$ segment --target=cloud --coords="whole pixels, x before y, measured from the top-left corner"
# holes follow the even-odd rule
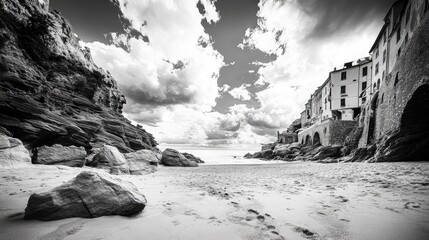
[[[243,101],[247,101],[251,99],[251,95],[249,91],[246,89],[251,85],[245,84],[244,84],[239,87],[233,89],[229,91],[229,94],[233,97],[235,98]]]
[[[277,54],[276,60],[261,66],[258,71],[259,79],[255,82],[255,86],[268,86],[267,88],[255,93],[255,97],[260,103],[260,107],[256,109],[248,109],[246,114],[248,123],[255,128],[255,132],[269,133],[271,129],[284,129],[293,121],[299,117],[305,103],[316,89],[320,85],[325,81],[333,67],[358,58],[368,55],[368,51],[379,30],[378,19],[372,14],[372,19],[355,19],[353,24],[344,25],[350,27],[338,29],[342,31],[333,31],[329,36],[318,34],[316,27],[322,22],[328,26],[335,23],[329,23],[329,18],[338,21],[346,21],[346,15],[340,14],[342,17],[338,19],[326,17],[332,15],[335,11],[328,10],[331,6],[339,12],[341,10],[323,1],[309,1],[293,0],[287,1],[261,0],[259,4],[258,19],[258,24],[256,28],[247,30],[241,46],[253,49],[258,49],[268,54]],[[341,3],[344,8],[349,6]],[[284,46],[288,47],[283,51]]]
[[[220,68],[224,65],[222,55],[213,49],[212,42],[201,24],[201,19],[205,18],[211,22],[219,21],[219,16],[209,1],[201,1],[206,10],[204,17],[199,13],[196,0],[192,1],[139,1],[119,0],[118,4],[122,13],[122,17],[128,20],[131,28],[139,32],[141,35],[111,34],[112,44],[108,45],[99,42],[85,43],[91,50],[96,63],[110,72],[117,81],[129,101],[125,108],[126,112],[135,105],[157,105],[162,106],[180,104],[197,104],[206,109],[215,105],[215,100],[218,94],[217,80]],[[150,41],[146,40],[141,36],[146,36]]]

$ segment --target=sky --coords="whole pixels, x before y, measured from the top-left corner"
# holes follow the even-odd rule
[[[74,31],[82,40],[80,45],[89,47],[94,61],[97,65],[109,71],[116,80],[127,100],[123,114],[135,123],[141,124],[162,144],[180,144],[210,147],[247,147],[275,141],[278,131],[284,131],[294,120],[299,118],[305,103],[318,86],[324,82],[333,68],[362,57],[366,57],[383,24],[383,18],[395,0],[216,0],[50,0],[50,8],[60,11],[70,22]]]

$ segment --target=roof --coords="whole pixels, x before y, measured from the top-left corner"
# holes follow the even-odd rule
[[[330,73],[334,73],[346,70],[346,69],[350,69],[356,67],[366,64],[372,61],[371,57],[364,57],[366,58],[362,58],[355,60],[356,61],[346,63],[342,66],[340,67],[336,67],[333,72],[332,70]],[[351,63],[351,67],[349,64]],[[346,65],[347,63],[347,67]]]

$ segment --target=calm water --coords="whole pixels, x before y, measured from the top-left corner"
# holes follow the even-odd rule
[[[262,161],[258,159],[246,159],[242,157],[247,153],[253,153],[261,150],[257,147],[253,148],[245,148],[237,149],[227,148],[229,149],[221,148],[211,148],[199,147],[177,146],[160,146],[160,149],[163,150],[168,147],[173,148],[181,152],[185,152],[190,153],[200,158],[205,161],[205,165],[214,165],[237,164],[266,164],[270,163],[281,162],[282,161]]]

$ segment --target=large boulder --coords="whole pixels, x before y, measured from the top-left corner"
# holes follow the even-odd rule
[[[342,153],[341,152],[342,146],[323,146],[325,147],[321,147],[319,151],[312,159],[313,160],[320,160],[324,159],[333,158],[333,159],[341,157]]]
[[[182,153],[182,155],[183,155],[190,161],[192,161],[199,164],[201,163],[205,163],[201,158],[197,157],[192,154],[188,153]]]
[[[99,149],[97,154],[95,154],[95,155],[89,165],[89,166],[96,167],[108,170],[111,174],[119,175],[120,174],[129,174],[129,167],[127,162],[125,158],[122,153],[120,153],[118,149],[116,147],[110,146],[105,144],[104,146]]]
[[[9,137],[5,135],[0,134],[0,166],[3,167],[7,167],[19,165],[24,164],[30,164],[31,162],[31,158],[27,149],[25,148],[20,140],[15,138]]]
[[[73,179],[55,188],[48,192],[31,194],[25,212],[25,219],[35,219],[47,221],[75,217],[91,218],[110,215],[119,215],[128,216],[142,211],[145,207],[147,202],[144,195],[131,183],[114,177],[110,175],[87,171],[83,171]]]
[[[130,174],[135,175],[137,175],[151,173],[155,172],[159,163],[160,162],[162,157],[162,153],[157,151],[147,150],[140,150],[138,151],[124,154],[124,156],[128,164]]]
[[[68,147],[56,144],[52,146],[45,146],[37,148],[33,152],[32,161],[34,164],[57,165],[64,165],[72,167],[81,167],[85,164],[86,152],[83,147],[69,146]]]
[[[163,151],[162,156],[161,163],[165,166],[170,166],[189,167],[197,167],[198,165],[197,163],[189,160],[182,154],[177,151],[178,150],[168,148]]]

